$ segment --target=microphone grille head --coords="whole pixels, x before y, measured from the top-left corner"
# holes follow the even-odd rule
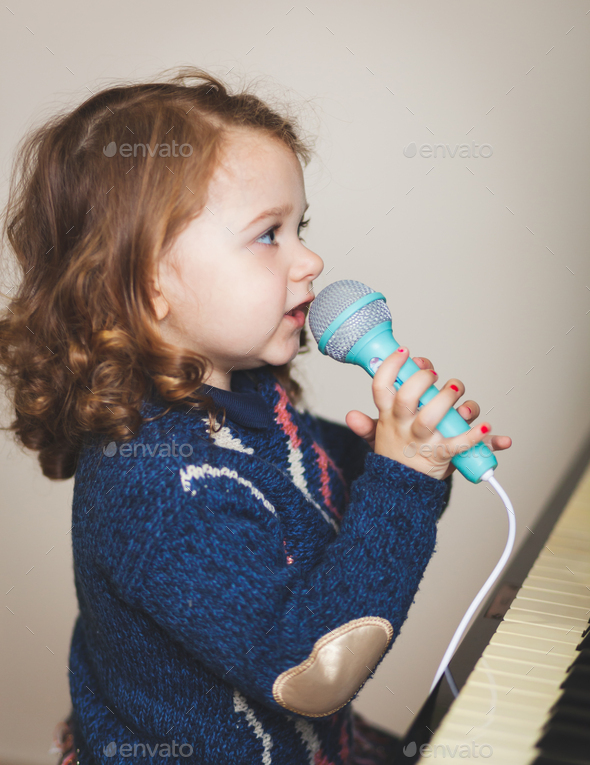
[[[376,291],[361,282],[353,280],[340,280],[330,284],[320,291],[311,304],[308,317],[310,329],[318,344],[327,328],[343,312],[358,300],[366,295]],[[391,314],[384,299],[377,299],[361,307],[345,320],[332,335],[324,350],[325,354],[338,361],[345,362],[348,354],[354,345],[368,332],[380,323],[391,320]]]

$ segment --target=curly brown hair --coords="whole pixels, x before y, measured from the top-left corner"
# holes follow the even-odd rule
[[[96,93],[72,111],[62,111],[22,138],[11,175],[8,202],[3,211],[2,240],[8,239],[22,276],[15,294],[4,294],[10,301],[0,320],[0,372],[17,418],[7,428],[23,446],[36,451],[43,474],[54,480],[74,476],[85,433],[100,433],[110,440],[129,441],[145,419],[140,412],[142,401],[154,390],[170,405],[189,405],[208,411],[211,430],[221,410],[225,422],[225,408],[216,406],[212,397],[198,390],[212,366],[204,356],[165,343],[161,336],[149,285],[159,258],[169,249],[175,238],[204,207],[209,181],[216,167],[225,135],[234,127],[251,128],[281,139],[306,166],[312,157],[312,148],[300,137],[296,119],[282,114],[245,89],[232,95],[222,80],[197,67],[182,67],[168,81],[110,86]],[[173,125],[174,142],[194,147],[191,160],[144,151],[164,138]],[[265,365],[283,385],[293,405],[302,397],[301,387],[291,375],[291,362],[281,366]],[[106,163],[103,158],[113,140],[118,145],[131,137],[145,149],[130,158],[117,153]],[[300,352],[308,351],[305,327],[300,334]]]

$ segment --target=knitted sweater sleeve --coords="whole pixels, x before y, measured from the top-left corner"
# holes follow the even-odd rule
[[[347,425],[328,420],[324,418],[306,411],[304,415],[309,425],[319,436],[329,454],[333,456],[335,462],[341,469],[348,488],[364,469],[366,455],[372,450],[366,441],[351,430]],[[453,473],[445,479],[447,491],[443,499],[439,518],[441,517],[448,505],[452,488]]]
[[[435,546],[437,521],[448,490],[447,484],[369,450],[365,457],[364,472],[352,483],[350,501],[338,534],[331,530],[304,563],[286,561],[280,517],[255,475],[206,462],[144,476],[129,486],[129,497],[149,510],[138,514],[118,508],[124,521],[111,538],[110,560],[104,562],[114,585],[131,606],[141,610],[223,683],[228,683],[272,709],[316,718],[331,714],[353,699],[398,636]],[[290,498],[301,496],[295,512],[305,514],[313,511],[304,495],[294,491]]]

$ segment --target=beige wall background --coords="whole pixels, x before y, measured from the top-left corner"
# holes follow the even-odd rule
[[[235,84],[256,79],[256,92],[292,103],[309,132],[317,134],[317,157],[305,172],[312,221],[305,241],[324,258],[325,270],[314,286],[316,294],[332,280],[357,279],[386,294],[397,341],[434,363],[441,385],[452,376],[460,378],[497,434],[511,435],[514,446],[500,455],[496,476],[508,492],[517,513],[517,548],[584,443],[590,428],[589,122],[590,11],[582,0],[473,3],[461,0],[438,3],[315,0],[305,3],[222,0],[216,4],[103,1],[99,4],[15,0],[2,10],[1,144],[2,200],[15,147],[23,132],[65,104],[75,105],[104,84],[150,78],[166,67],[189,63],[203,67]],[[49,750],[53,728],[69,711],[67,657],[76,608],[70,540],[72,481],[53,483],[42,476],[35,460],[3,433],[0,438],[2,493],[1,577],[2,589],[0,763],[55,763]],[[402,733],[427,696],[432,677],[460,619],[499,558],[507,535],[506,513],[497,495],[456,475],[450,508],[440,524],[437,546],[399,639],[355,704],[372,721],[392,731]],[[300,358],[298,374],[314,412],[341,422],[353,407],[376,417],[368,374],[320,355],[311,337],[312,353]],[[405,157],[402,149],[409,145],[490,146],[491,156]]]

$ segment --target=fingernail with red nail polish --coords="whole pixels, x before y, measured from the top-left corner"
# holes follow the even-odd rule
[[[490,430],[489,429],[486,425],[482,425],[481,427],[481,431],[484,433],[486,433]]]
[[[399,352],[403,353],[405,350],[405,348],[400,348],[402,347],[398,348],[398,352]]]
[[[457,391],[459,390],[457,386],[453,384],[452,383],[449,387],[454,390]]]
[[[466,406],[466,407],[469,411],[470,414],[472,414],[472,409],[471,411],[470,407]]]
[[[433,370],[429,370],[435,375],[437,375],[437,373]]]

